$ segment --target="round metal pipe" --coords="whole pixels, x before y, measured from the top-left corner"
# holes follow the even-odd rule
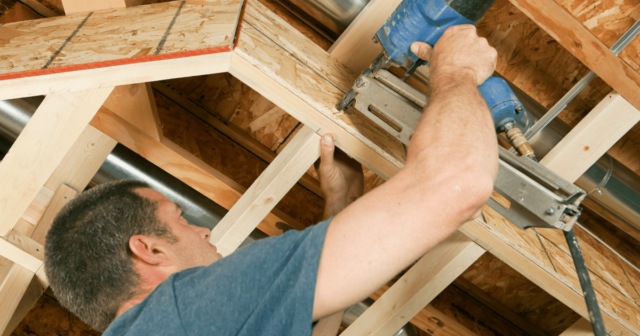
[[[286,7],[294,7],[304,12],[317,21],[322,25],[338,36],[342,33],[364,8],[369,2],[369,0],[279,0]],[[296,12],[294,9],[292,12]]]

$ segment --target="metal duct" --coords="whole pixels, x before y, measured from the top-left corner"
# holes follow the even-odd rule
[[[226,214],[227,210],[176,178],[119,143],[108,156],[92,180],[95,184],[99,184],[120,179],[128,179],[146,182],[154,189],[162,193],[172,201],[180,205],[184,212],[184,217],[192,224],[212,229],[222,218]],[[0,154],[6,153],[42,101],[43,97],[31,97],[29,98],[0,101]],[[267,237],[264,233],[255,229],[250,236],[241,246],[245,246],[257,239]]]
[[[369,298],[368,298],[361,302],[360,302],[345,310],[343,316],[341,324],[344,328],[348,327],[355,322],[355,320],[363,314],[375,301]],[[391,336],[418,336],[423,334],[420,329],[411,323],[406,323],[402,328]]]
[[[318,24],[326,28],[336,37],[341,34],[364,8],[369,2],[369,0],[278,0],[281,4],[290,9],[293,14],[297,14],[297,12],[301,11],[307,14],[308,18],[300,17],[304,21],[308,21],[305,19],[312,19],[318,22]],[[324,32],[318,31],[322,34]]]

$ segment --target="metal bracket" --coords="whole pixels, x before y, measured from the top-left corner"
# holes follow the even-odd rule
[[[510,202],[508,209],[492,199],[487,202],[491,207],[515,225],[524,230],[530,227],[555,228],[567,231],[571,230],[581,213],[579,205],[586,196],[586,192],[565,180],[545,167],[525,157],[518,157],[503,148],[499,148],[500,155],[498,175],[493,189]]]

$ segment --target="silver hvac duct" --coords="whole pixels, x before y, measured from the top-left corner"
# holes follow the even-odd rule
[[[184,212],[184,217],[192,224],[212,229],[228,211],[176,178],[119,143],[108,156],[92,180],[96,184],[122,179],[136,180],[146,182],[154,189],[162,193],[172,201],[180,205]],[[0,150],[2,154],[6,153],[27,123],[43,99],[42,97],[32,97],[28,98],[0,101]],[[250,237],[241,246],[267,235],[258,230],[254,230]]]
[[[330,31],[331,35],[337,37],[343,32],[369,2],[369,0],[277,0],[286,8],[290,9],[294,15],[301,11],[307,14],[308,17],[318,22],[322,26]],[[304,17],[300,17],[304,21],[308,20]],[[319,31],[322,35],[325,32]]]

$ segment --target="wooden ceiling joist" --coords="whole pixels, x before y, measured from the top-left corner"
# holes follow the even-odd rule
[[[0,283],[0,313],[0,332],[4,331],[9,323],[12,316],[12,312],[15,311],[26,291],[34,275],[34,273],[16,263],[9,266],[10,268],[8,272]]]
[[[4,186],[0,191],[0,236],[5,236],[16,223],[69,150],[73,145],[96,112],[111,92],[113,88],[102,88],[82,91],[56,93],[48,95],[44,100],[0,164],[0,185]],[[25,190],[20,195],[16,195],[14,190]]]
[[[565,179],[573,183],[583,174],[640,120],[640,111],[619,94],[615,92],[611,92],[593,110],[539,162]]]
[[[320,157],[320,137],[311,129],[304,126],[287,146],[263,172],[232,208],[212,230],[210,242],[217,247],[218,253],[227,256],[238,248],[241,244],[275,206],[296,183],[309,168]]]

